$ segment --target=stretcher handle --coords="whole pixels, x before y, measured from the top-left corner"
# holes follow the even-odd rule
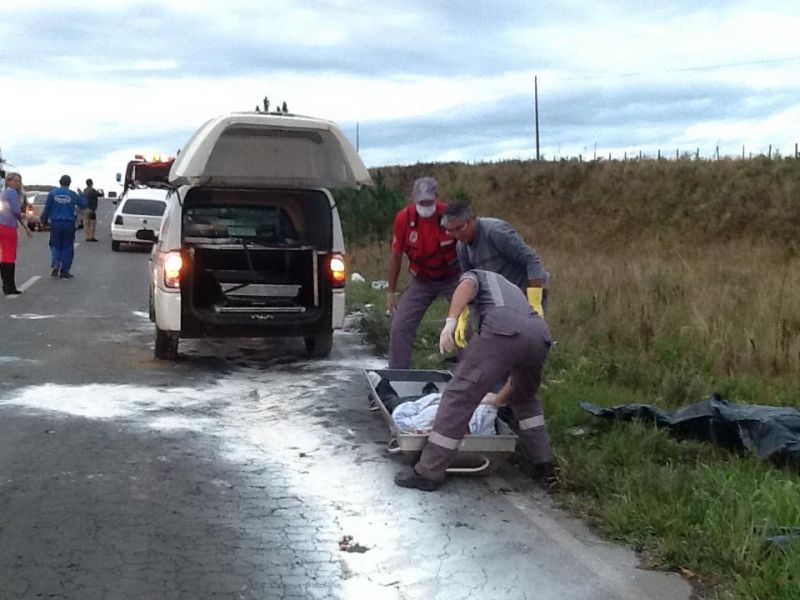
[[[491,462],[487,457],[482,457],[484,462],[480,465],[475,467],[451,467],[446,469],[446,472],[452,474],[477,474],[487,470],[491,466]]]
[[[396,437],[392,437],[387,444],[387,452],[390,454],[397,454],[403,451],[400,447],[398,439]]]
[[[372,393],[371,392],[368,396],[368,401],[369,405],[368,410],[371,411],[376,411],[380,410],[378,403],[374,397]]]

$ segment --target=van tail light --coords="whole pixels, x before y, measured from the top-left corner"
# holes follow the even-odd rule
[[[123,219],[122,215],[117,215],[114,222],[115,225],[123,225]]]
[[[164,283],[166,287],[175,288],[180,287],[180,280],[182,272],[183,260],[179,252],[169,252],[164,258],[163,267],[164,265]]]
[[[33,214],[34,211],[33,206],[29,206],[27,207],[26,208],[26,214],[29,215]]]
[[[339,254],[333,254],[329,256],[328,267],[328,275],[332,285],[335,288],[343,288],[345,285],[346,277],[346,273],[344,257]]]

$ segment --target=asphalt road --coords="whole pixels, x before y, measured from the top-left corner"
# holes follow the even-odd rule
[[[86,243],[79,231],[73,280],[50,279],[46,232],[20,242],[17,283],[24,295],[0,299],[0,599],[308,599],[628,599],[683,600],[691,589],[678,575],[639,570],[634,553],[604,542],[553,507],[548,496],[510,466],[502,466],[491,477],[455,478],[434,494],[396,488],[391,478],[402,462],[385,451],[389,433],[378,413],[368,411],[362,369],[384,367],[384,362],[370,355],[355,332],[338,333],[329,360],[306,361],[301,341],[272,343],[256,340],[213,342],[181,341],[181,360],[171,364],[152,358],[153,328],[147,317],[146,251],[111,252],[109,236],[110,202],[99,210],[98,243]]]

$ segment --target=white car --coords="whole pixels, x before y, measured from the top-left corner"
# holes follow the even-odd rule
[[[344,316],[345,286],[344,242],[337,207],[327,188],[355,187],[371,184],[370,176],[358,154],[336,125],[328,121],[306,117],[253,113],[232,113],[208,121],[189,140],[170,167],[168,181],[173,191],[151,259],[150,303],[155,329],[155,356],[162,359],[176,359],[179,338],[280,337],[303,337],[309,357],[325,357],[331,350],[334,329],[341,327]]]
[[[150,245],[152,242],[137,236],[137,232],[150,230],[157,234],[161,226],[162,219],[167,206],[167,201],[169,194],[168,190],[151,188],[133,188],[128,190],[119,201],[112,220],[111,229],[111,243],[113,251],[119,251],[122,243]]]

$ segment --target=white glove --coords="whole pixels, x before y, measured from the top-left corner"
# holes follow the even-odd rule
[[[440,353],[444,354],[455,351],[455,342],[453,336],[457,323],[457,318],[449,317],[445,319],[445,324],[440,335],[439,345]]]
[[[492,392],[487,392],[481,401],[481,404],[486,405],[492,405],[497,406],[497,394]]]

